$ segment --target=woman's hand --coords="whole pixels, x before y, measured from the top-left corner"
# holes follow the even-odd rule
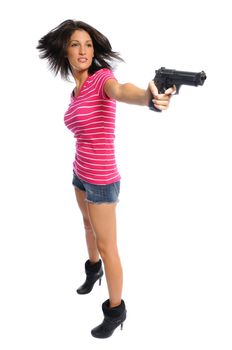
[[[161,110],[166,110],[169,106],[170,100],[172,95],[176,93],[176,87],[174,86],[166,90],[164,94],[160,94],[159,95],[158,90],[153,81],[152,80],[149,84],[148,89],[149,93],[152,94],[152,102],[153,102],[155,107]]]

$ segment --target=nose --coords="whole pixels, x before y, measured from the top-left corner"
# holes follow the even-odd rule
[[[79,54],[84,55],[85,53],[85,46],[84,45],[80,45],[80,47]]]

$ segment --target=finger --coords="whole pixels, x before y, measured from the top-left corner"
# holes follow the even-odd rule
[[[165,110],[169,107],[168,106],[158,105],[159,104],[154,104],[155,107],[160,110]]]
[[[167,89],[165,92],[166,95],[171,95],[175,94],[177,90],[175,85],[172,87]]]
[[[169,103],[169,100],[160,100],[154,99],[152,100],[155,105],[161,106],[168,107]]]
[[[170,94],[159,94],[155,96],[155,99],[160,100],[165,100],[166,101],[170,99]]]
[[[149,87],[151,92],[153,96],[157,96],[158,94],[158,90],[155,84],[154,85],[154,81],[150,81],[149,83]]]

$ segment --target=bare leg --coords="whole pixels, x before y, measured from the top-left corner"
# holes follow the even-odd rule
[[[96,242],[95,234],[94,234],[89,218],[87,206],[85,201],[86,195],[85,191],[82,191],[77,188],[75,188],[75,192],[77,201],[83,217],[85,232],[87,247],[89,258],[90,261],[94,263],[98,261],[99,261],[99,254]]]
[[[87,203],[88,208],[88,212],[91,224],[96,236],[97,247],[100,254],[102,258],[104,265],[109,294],[110,306],[113,307],[120,305],[121,301],[123,278],[123,273],[117,246],[116,223],[116,204],[97,204]]]

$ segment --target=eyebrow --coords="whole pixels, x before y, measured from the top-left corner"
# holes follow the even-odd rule
[[[80,41],[76,39],[73,39],[69,41],[71,42],[75,41],[78,42]],[[85,41],[87,42],[91,42],[92,44],[92,40],[88,39],[88,40]]]

